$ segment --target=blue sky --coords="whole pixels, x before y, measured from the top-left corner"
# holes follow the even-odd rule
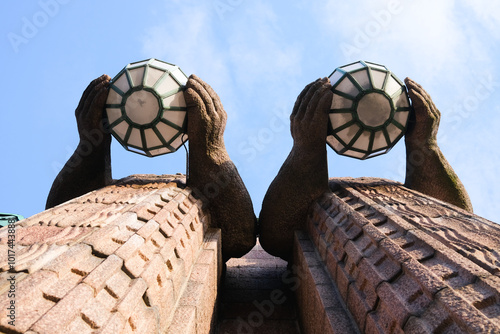
[[[4,1],[0,6],[0,43],[2,58],[0,89],[3,105],[1,113],[2,189],[0,211],[30,216],[43,210],[46,198],[53,180],[79,142],[74,112],[83,91],[91,80],[104,73],[114,77],[127,63],[153,57],[179,65],[186,74],[195,73],[212,86],[219,95],[228,114],[225,140],[228,151],[248,188],[258,215],[264,194],[288,154],[292,144],[288,118],[296,98],[304,86],[317,78],[327,76],[337,67],[360,59],[384,64],[400,78],[411,77],[427,90],[442,113],[438,142],[443,152],[467,188],[476,213],[499,223],[500,176],[497,170],[500,165],[500,107],[498,101],[500,86],[500,2],[480,0],[411,1],[407,0],[311,1],[214,0],[210,1],[116,1],[41,0],[37,1]],[[404,144],[401,140],[389,154],[365,161],[339,156],[328,148],[329,176],[374,176],[404,181],[405,155]],[[126,151],[115,140],[112,145],[112,165],[114,178],[140,173],[186,173],[186,156],[184,150],[154,158],[148,158]]]

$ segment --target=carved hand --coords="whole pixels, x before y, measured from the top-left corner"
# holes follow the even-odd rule
[[[105,74],[91,82],[84,92],[75,113],[80,140],[79,144],[73,154],[59,173],[53,183],[47,199],[46,208],[49,208],[93,190],[109,185],[112,181],[111,173],[110,150],[111,136],[105,129],[103,125],[105,101],[108,95],[110,77]]]
[[[405,82],[408,88],[408,92],[411,99],[414,110],[410,117],[405,139],[407,144],[415,148],[421,147],[425,145],[427,147],[433,147],[437,146],[437,135],[441,114],[426,91],[416,82],[406,77]]]
[[[109,133],[104,130],[103,124],[105,103],[108,95],[109,83],[111,78],[107,75],[103,75],[91,82],[84,92],[77,108],[75,112],[80,140],[88,140],[90,136],[94,137],[90,141],[93,143],[100,142],[105,142],[110,143],[111,138]],[[98,140],[101,138],[105,140]]]
[[[294,142],[292,150],[275,178],[271,184],[264,198],[260,215],[260,241],[263,248],[269,253],[287,260],[291,260],[293,245],[294,231],[302,229],[306,221],[308,211],[312,202],[328,191],[328,177],[326,145],[328,114],[333,95],[328,79],[320,79],[305,87],[298,97],[290,117],[292,135]]]
[[[211,216],[213,226],[221,229],[222,237],[224,241],[222,245],[222,254],[224,262],[233,257],[241,257],[255,246],[256,234],[256,220],[250,196],[237,170],[226,151],[223,138],[227,115],[218,96],[211,87],[195,75],[191,75],[186,85],[185,97],[188,111],[189,163],[189,173],[188,184],[195,195],[201,197],[207,206]]]
[[[328,118],[328,110],[331,104],[333,94],[330,90],[331,86],[327,77],[323,79],[319,79],[305,87],[298,97],[295,104],[290,118],[291,124],[291,131],[294,142],[294,149],[320,151],[316,148],[324,147],[326,142]]]
[[[455,205],[468,211],[472,212],[472,205],[470,199],[464,186],[439,148],[437,142],[437,134],[441,115],[428,94],[420,85],[408,78],[406,78],[405,82],[407,86],[414,110],[409,121],[408,129],[405,136],[406,152],[406,169],[405,186],[431,196]]]
[[[188,110],[188,135],[190,143],[190,150],[194,150],[193,154],[199,153],[208,157],[215,158],[222,153],[225,153],[225,147],[223,139],[223,135],[227,119],[227,115],[218,96],[210,86],[195,75],[191,75],[186,85],[186,90],[184,93]]]

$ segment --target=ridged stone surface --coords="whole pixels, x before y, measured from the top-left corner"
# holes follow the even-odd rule
[[[296,238],[295,266],[327,272],[328,277],[325,281],[331,291],[337,292],[344,305],[344,309],[352,319],[350,332],[379,333],[500,333],[500,226],[492,222],[440,201],[408,189],[398,183],[386,180],[370,178],[342,178],[329,180],[333,193],[325,196],[314,204],[307,222],[307,233]],[[316,291],[298,299],[301,319],[310,319],[314,314],[325,313],[321,306],[311,304],[313,299],[310,295],[319,291],[320,286],[316,284]],[[311,263],[306,262],[307,251],[319,260]],[[346,316],[337,323],[346,327]],[[330,330],[320,332],[336,332],[333,322]],[[313,244],[306,252],[304,248],[308,242]],[[316,332],[312,329],[306,333]]]
[[[210,228],[210,218],[205,212],[201,201],[193,197],[182,176],[163,176],[137,175],[120,180],[116,184],[92,192],[18,222],[15,229],[15,266],[8,263],[8,229],[3,227],[0,232],[0,331],[8,333],[157,333],[193,333],[208,332],[215,323],[215,307],[218,283],[221,275],[220,230]],[[9,324],[5,306],[15,299],[16,318],[15,327]],[[8,297],[9,283],[6,279],[12,276],[16,279],[15,298]]]

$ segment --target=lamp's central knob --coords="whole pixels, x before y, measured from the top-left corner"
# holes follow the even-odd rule
[[[372,127],[376,127],[381,126],[390,118],[391,114],[391,106],[389,100],[382,94],[375,92],[364,95],[360,100],[358,104],[357,113],[360,121],[364,123],[367,126]]]
[[[158,117],[160,110],[158,100],[153,93],[145,90],[140,90],[132,93],[127,99],[125,105],[125,111],[129,119],[133,122],[140,125],[148,124]]]

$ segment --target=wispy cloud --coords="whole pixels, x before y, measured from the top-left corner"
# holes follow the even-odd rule
[[[251,6],[245,7],[245,11],[238,19],[228,37],[229,51],[229,60],[234,68],[238,82],[243,82],[246,89],[258,88],[253,85],[260,82],[274,83],[282,82],[284,77],[292,75],[300,76],[300,51],[298,46],[292,44],[285,38],[286,32],[281,29],[277,23],[276,13],[270,4],[258,2]]]
[[[417,3],[406,0],[360,0],[354,6],[350,3],[337,1],[317,2],[302,2],[297,8],[284,2],[271,3],[262,1],[227,2],[229,7],[214,8],[214,2],[164,1],[165,21],[150,22],[142,42],[145,56],[154,56],[177,64],[189,74],[195,73],[215,88],[228,112],[228,126],[226,130],[226,143],[234,161],[238,162],[257,204],[273,176],[268,167],[278,169],[291,144],[286,114],[290,112],[297,94],[311,79],[307,65],[318,58],[322,63],[313,69],[330,71],[348,62],[363,59],[385,64],[401,78],[409,76],[421,83],[430,94],[443,115],[440,129],[442,149],[473,196],[474,205],[482,201],[480,214],[494,216],[485,207],[494,207],[498,194],[488,198],[483,193],[495,192],[492,182],[498,184],[498,177],[487,169],[500,163],[494,158],[488,159],[493,149],[474,149],[473,140],[467,141],[460,139],[475,136],[471,126],[478,117],[490,117],[490,124],[500,121],[498,109],[493,108],[493,98],[500,86],[499,67],[494,59],[500,33],[500,3],[483,0],[422,0]],[[336,176],[343,167],[350,174],[390,176],[399,181],[404,180],[404,149],[396,147],[390,157],[360,164],[344,159],[333,164]],[[286,28],[298,15],[302,18],[293,28],[302,36],[296,38]],[[498,135],[486,131],[483,135],[486,142],[498,142]],[[457,106],[465,105],[470,109],[457,122]],[[472,158],[487,165],[481,174],[479,166],[466,163]],[[475,91],[489,86],[491,89],[479,99]]]
[[[289,41],[286,31],[283,31],[277,21],[277,14],[271,5],[262,1],[244,3],[223,13],[223,18],[213,4],[189,2],[175,9],[176,15],[163,22],[158,22],[146,30],[146,35],[143,42],[143,52],[149,56],[155,55],[167,61],[175,62],[188,73],[195,73],[212,85],[222,98],[226,110],[230,113],[229,121],[233,126],[227,128],[227,136],[245,137],[263,127],[273,114],[271,109],[286,104],[292,105],[294,101],[288,101],[287,90],[301,74],[301,47]],[[251,110],[255,117],[240,118],[239,109]],[[166,4],[165,12],[170,10],[171,4]],[[239,137],[236,142],[246,140]]]
[[[500,2],[495,1],[479,0],[463,0],[464,4],[476,15],[477,21],[485,27],[488,31],[490,35],[496,39],[500,39],[500,29],[498,29],[500,25]]]
[[[499,38],[500,5],[489,3],[484,7],[476,1],[468,0],[459,1],[449,0],[438,1],[424,0],[418,2],[381,0],[377,1],[364,0],[357,3],[358,10],[352,12],[352,6],[328,2],[328,10],[318,6],[316,10],[326,28],[341,36],[339,47],[346,61],[354,61],[361,59],[383,62],[387,65],[396,64],[394,71],[407,72],[421,81],[438,84],[446,79],[457,91],[462,87],[470,74],[468,68],[463,66],[464,63],[490,61],[486,56],[491,44],[491,38]],[[486,27],[492,35],[490,36],[478,31],[478,22]],[[464,17],[464,12],[474,12],[477,18],[472,20],[469,15]]]
[[[165,4],[165,20],[146,29],[146,34],[143,41],[143,53],[149,57],[157,57],[166,61],[176,63],[188,74],[194,73],[202,77],[210,77],[210,84],[218,87],[227,85],[229,75],[226,64],[226,56],[214,31],[214,14],[210,5],[206,3],[194,4],[189,3],[181,6],[169,2]],[[173,11],[176,15],[167,15]]]
[[[329,1],[326,6],[316,4],[315,11],[326,30],[335,32],[331,37],[332,41],[337,41],[339,52],[346,62],[364,59],[383,63],[400,76],[409,76],[418,81],[429,92],[442,114],[438,141],[443,151],[468,189],[478,213],[487,217],[498,216],[495,210],[498,193],[497,188],[500,180],[494,171],[500,163],[496,149],[490,144],[500,142],[499,134],[492,130],[500,121],[500,115],[495,99],[500,89],[500,76],[497,62],[498,42],[500,35],[500,3],[483,0],[444,0],[439,2],[428,0],[413,2],[403,0],[357,1],[357,9],[354,13],[352,5]],[[394,179],[404,180],[404,156],[393,156],[392,160],[386,160],[385,173]]]

